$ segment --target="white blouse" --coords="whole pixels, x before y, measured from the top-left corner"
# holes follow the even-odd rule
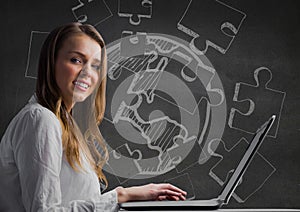
[[[65,158],[63,151],[62,142],[61,138],[62,134],[61,126],[58,119],[51,111],[37,103],[36,99],[33,95],[28,103],[16,116],[9,125],[0,143],[0,211],[8,212],[33,211],[74,211],[78,212],[87,211],[118,211],[117,194],[115,190],[106,193],[101,195],[99,180],[89,163],[83,158],[82,164],[85,170],[74,171]]]

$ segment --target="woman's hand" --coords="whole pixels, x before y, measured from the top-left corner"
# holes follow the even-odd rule
[[[123,202],[132,201],[153,200],[174,200],[176,201],[181,200],[185,200],[186,195],[187,193],[177,187],[167,183],[155,184],[151,183],[146,185],[141,186],[137,186],[125,188],[121,187],[117,187],[116,190],[118,194],[118,199],[119,203]]]

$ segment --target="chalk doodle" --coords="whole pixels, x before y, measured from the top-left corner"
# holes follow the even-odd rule
[[[128,90],[128,94],[135,94],[139,95],[142,94],[146,95],[147,99],[147,101],[149,104],[153,102],[154,96],[153,92],[154,92],[160,79],[161,75],[168,63],[168,59],[166,57],[162,57],[157,67],[154,69],[147,68],[143,71],[136,73],[132,82]]]
[[[116,115],[114,119],[114,124],[121,120],[129,122],[135,127],[136,127],[143,137],[147,140],[147,144],[150,149],[153,149],[159,152],[158,161],[157,166],[153,167],[147,167],[141,171],[142,174],[146,174],[148,173],[156,175],[171,169],[174,168],[173,166],[181,162],[182,158],[180,154],[170,154],[170,152],[182,146],[178,145],[178,141],[183,143],[187,143],[197,138],[194,136],[189,137],[187,130],[184,126],[171,119],[167,116],[148,121],[144,121],[137,113],[137,108],[141,102],[135,105],[130,107],[126,105],[122,102]]]
[[[146,38],[147,34],[144,32],[137,32],[134,36],[132,31],[123,31],[122,34],[120,50],[120,56],[123,57],[129,57],[143,55],[146,53],[146,46],[147,46],[146,42]]]
[[[265,67],[259,67],[254,72],[254,77],[256,84],[254,85],[249,84],[241,82],[236,83],[234,96],[232,101],[238,102],[241,106],[237,108],[232,108],[230,112],[228,123],[231,128],[237,129],[251,134],[255,133],[256,129],[259,125],[259,120],[261,123],[269,117],[274,114],[278,117],[275,121],[268,135],[272,137],[276,137],[279,125],[280,118],[284,100],[285,98],[285,92],[280,91],[269,88],[268,86],[272,78],[272,74],[271,70]],[[264,111],[263,113],[260,111]]]
[[[107,90],[107,106],[110,110],[105,116],[102,126],[120,139],[123,144],[115,143],[113,149],[118,149],[117,153],[111,150],[112,154],[109,171],[119,175],[121,181],[123,178],[138,179],[161,175],[172,170],[182,173],[192,167],[209,159],[210,155],[207,148],[207,142],[221,135],[224,128],[220,127],[225,125],[224,111],[226,107],[223,89],[216,72],[206,57],[197,55],[189,49],[187,42],[168,35],[137,33],[130,31],[123,31],[121,39],[107,46],[108,60],[108,72],[109,86]],[[120,173],[116,170],[121,166],[135,166],[130,168],[131,172]],[[188,156],[189,152],[198,149],[194,152],[197,156],[189,159],[190,165],[184,159]],[[202,143],[204,137],[208,140]],[[212,129],[208,129],[209,125]]]
[[[246,18],[246,14],[220,1],[215,1],[207,0],[203,1],[191,0],[190,1],[186,9],[178,23],[177,28],[192,37],[190,44],[191,49],[196,53],[200,55],[206,53],[209,47],[211,47],[223,54],[229,49],[242,24],[244,19]],[[207,23],[210,23],[208,28]],[[193,20],[199,20],[196,22]],[[217,13],[213,11],[218,11]]]
[[[248,168],[240,183],[234,192],[233,197],[240,203],[244,202],[261,188],[276,170],[276,168],[258,152],[257,152],[252,162]],[[221,187],[227,182],[246,150],[249,144],[245,138],[241,138],[236,144],[236,145],[229,149],[226,146],[226,142],[221,140],[217,140],[211,141],[211,146],[215,142],[219,143],[218,148],[211,154],[215,157],[220,159],[210,170],[209,174]],[[260,174],[257,175],[258,170]]]
[[[33,31],[31,31],[30,40],[28,50],[27,63],[25,73],[25,78],[31,78],[36,79],[37,77],[38,64],[38,60],[41,48],[42,48],[43,43],[47,36],[48,36],[49,32]]]
[[[129,18],[129,23],[133,25],[139,25],[141,22],[142,18],[151,18],[152,14],[152,0],[118,0],[118,14],[120,17],[124,17]]]
[[[112,13],[110,9],[104,0],[78,0],[79,4],[73,7],[72,6],[72,11],[73,15],[78,22],[83,23],[88,23],[92,25],[96,26],[99,24],[112,16]]]

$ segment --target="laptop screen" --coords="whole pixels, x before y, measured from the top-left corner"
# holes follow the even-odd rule
[[[276,117],[274,114],[272,117],[257,130],[243,157],[240,161],[237,167],[226,185],[218,198],[222,201],[224,201],[224,204],[227,204],[234,191],[238,185],[243,175],[254,157],[255,154],[265,137],[270,129]]]

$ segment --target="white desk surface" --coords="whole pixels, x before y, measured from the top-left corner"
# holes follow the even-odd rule
[[[236,209],[226,209],[210,210],[202,210],[198,212],[293,212],[300,211],[300,209],[238,209],[234,208]],[[160,211],[163,212],[175,212],[173,211]],[[179,212],[187,212],[185,211],[176,211]],[[124,210],[119,210],[122,211],[126,211]],[[144,211],[139,211],[142,212],[146,212]],[[136,212],[138,212],[137,210]]]

